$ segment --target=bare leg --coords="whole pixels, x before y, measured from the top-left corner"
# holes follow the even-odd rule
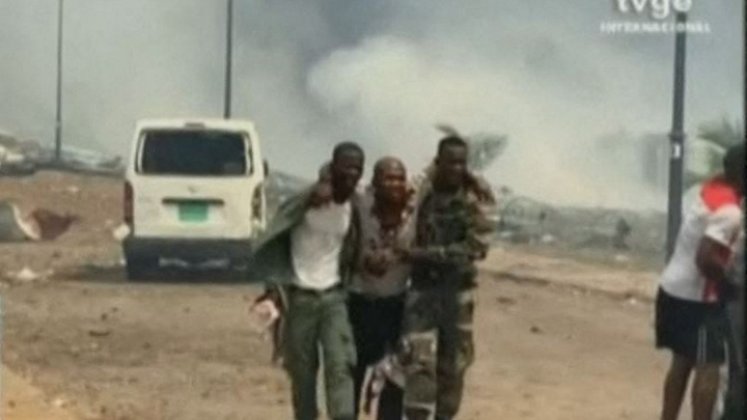
[[[695,367],[695,377],[692,389],[693,420],[712,420],[715,402],[718,392],[720,375],[719,364],[711,364],[700,365]]]
[[[689,377],[693,367],[693,362],[682,356],[673,354],[672,361],[664,383],[664,387],[663,406],[661,416],[661,420],[677,420],[685,393],[687,388]]]

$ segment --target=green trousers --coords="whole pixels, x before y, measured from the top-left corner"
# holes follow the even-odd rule
[[[346,305],[346,294],[341,287],[332,290],[320,292],[292,289],[289,293],[289,300],[284,344],[285,364],[291,380],[293,405],[296,420],[316,420],[318,416],[317,397],[317,377],[320,359],[320,350],[323,361],[327,411],[332,420],[354,419],[356,411],[354,405],[354,390],[352,370],[356,362],[356,356],[353,338]]]

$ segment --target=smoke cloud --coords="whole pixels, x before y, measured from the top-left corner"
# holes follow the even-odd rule
[[[509,135],[508,150],[485,174],[493,183],[510,186],[518,192],[556,203],[662,209],[666,195],[642,183],[638,143],[617,145],[613,152],[599,144],[617,133],[667,133],[671,120],[673,35],[611,35],[600,32],[602,21],[647,19],[619,13],[611,1],[475,0],[470,2],[370,0],[319,0],[302,2],[235,0],[234,116],[257,122],[271,167],[310,178],[338,140],[359,140],[372,160],[391,153],[402,157],[414,173],[432,159],[439,134],[433,127],[438,123],[449,123],[463,132],[494,132]],[[65,142],[121,155],[127,151],[136,119],[155,116],[221,116],[222,101],[225,3],[194,0],[65,0]],[[0,0],[0,128],[50,143],[53,134],[56,2],[37,0]],[[695,1],[690,19],[708,22],[712,33],[689,36],[686,117],[691,137],[699,123],[726,115],[733,119],[742,116],[742,2],[734,0]]]

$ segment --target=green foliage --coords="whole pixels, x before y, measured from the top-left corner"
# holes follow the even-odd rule
[[[686,171],[684,183],[686,188],[698,183],[720,171],[724,154],[729,147],[745,141],[745,136],[744,127],[740,125],[739,121],[731,122],[726,116],[719,120],[706,122],[700,125],[698,129],[698,136],[695,140],[702,142],[706,145],[705,152],[709,154],[705,157],[707,170],[705,174],[694,173],[693,171]]]

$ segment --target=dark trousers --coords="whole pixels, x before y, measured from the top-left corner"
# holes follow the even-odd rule
[[[734,301],[730,302],[727,306],[727,313],[730,323],[729,327],[731,328],[729,340],[728,379],[729,386],[725,398],[724,414],[721,420],[735,420],[744,418],[744,390],[745,374],[744,370],[745,356],[743,347],[744,341],[744,308],[745,300],[744,291],[741,290]]]
[[[357,353],[357,364],[353,372],[356,408],[360,406],[363,390],[363,385],[367,368],[381,360],[387,353],[393,351],[396,347],[400,337],[404,300],[404,295],[382,298],[376,298],[351,292],[348,303],[348,311],[353,332]],[[377,420],[401,420],[403,391],[397,386],[388,381],[380,393]]]

